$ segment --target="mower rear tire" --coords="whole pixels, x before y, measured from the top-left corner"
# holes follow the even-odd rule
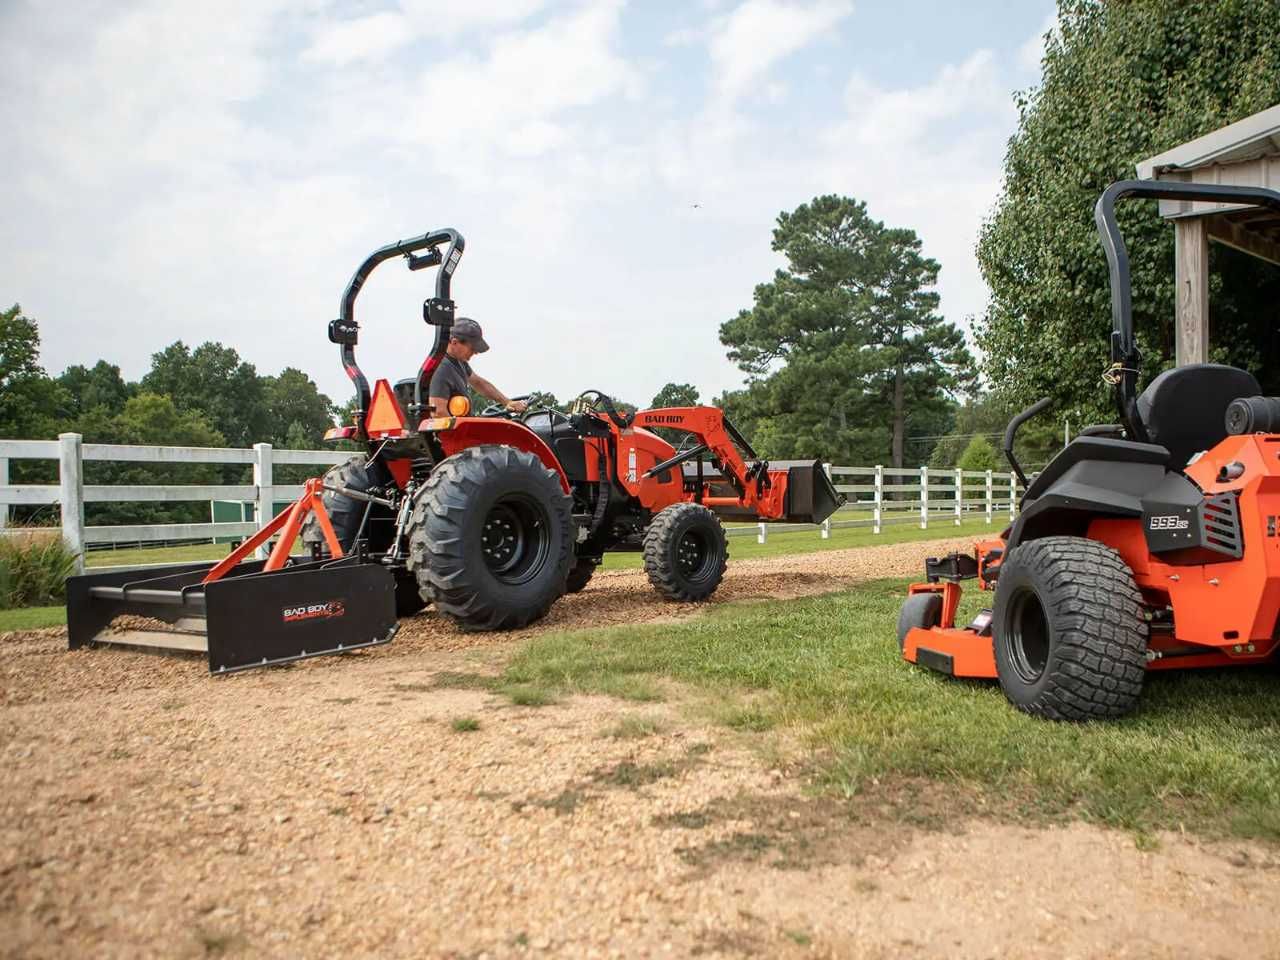
[[[566,580],[565,593],[577,593],[584,589],[592,578],[595,570],[598,565],[598,561],[590,558],[579,558],[571,569]]]
[[[711,510],[700,504],[684,502],[668,506],[654,517],[645,533],[643,551],[645,569],[651,583],[666,599],[684,602],[697,602],[707,599],[717,588],[725,573],[728,556],[727,539],[720,521]]]
[[[931,629],[940,625],[942,614],[942,596],[937,592],[911,594],[901,606],[897,627],[897,632],[900,654],[905,651],[905,637],[909,631],[916,628]]]
[[[997,672],[1003,692],[1014,705],[1027,713],[1053,720],[1078,721],[1116,718],[1132,712],[1138,702],[1144,682],[1148,636],[1141,596],[1129,567],[1115,550],[1099,542],[1078,537],[1052,536],[1019,544],[1001,565],[993,616],[993,639]]]
[[[327,488],[321,497],[339,543],[346,554],[354,549],[356,536],[367,508],[373,511],[381,511],[390,516],[384,507],[372,506]],[[386,486],[390,481],[389,476],[380,476],[384,469],[377,464],[369,465],[363,457],[357,456],[332,467],[324,475],[324,484],[365,492],[376,486]],[[397,571],[395,579],[395,599],[397,616],[402,618],[416,615],[430,602],[422,593],[415,577],[407,571]],[[303,522],[300,534],[302,541],[309,545],[318,543],[320,556],[328,556],[329,552],[321,527],[314,513],[308,513]],[[383,552],[390,545],[370,543],[368,549],[373,552]],[[375,530],[366,526],[366,540]]]
[[[431,596],[438,610],[466,631],[515,629],[542,618],[564,591],[573,557],[572,499],[562,488],[559,478],[533,454],[504,445],[482,445],[462,451],[438,463],[417,496],[409,529],[409,565],[421,589]]]

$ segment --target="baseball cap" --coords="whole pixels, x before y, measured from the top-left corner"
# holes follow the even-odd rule
[[[489,346],[483,338],[482,329],[477,322],[469,318],[459,318],[451,325],[450,336],[467,342],[473,348],[476,353],[482,353],[488,350]]]

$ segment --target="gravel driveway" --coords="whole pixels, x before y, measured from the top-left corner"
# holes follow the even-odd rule
[[[668,702],[652,706],[585,696],[540,708],[519,707],[485,690],[456,688],[458,673],[496,673],[514,642],[510,635],[463,635],[424,615],[384,649],[212,681],[197,662],[109,651],[66,652],[60,630],[0,638],[0,956],[361,956],[422,957],[595,956],[1280,957],[1280,857],[1269,847],[1162,836],[1158,851],[1139,851],[1130,836],[1082,825],[1034,830],[983,821],[957,822],[940,833],[907,826],[889,808],[925,785],[897,784],[853,801],[811,796],[774,741],[707,725],[692,693],[672,688]],[[870,576],[907,575],[948,544],[932,542],[735,563],[720,599],[811,594]],[[563,601],[539,630],[697,614],[654,601],[641,573],[601,574],[584,593]]]

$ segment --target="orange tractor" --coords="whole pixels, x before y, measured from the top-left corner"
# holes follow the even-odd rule
[[[729,555],[721,518],[821,523],[843,502],[818,461],[771,463],[760,459],[719,408],[696,406],[623,413],[608,396],[594,390],[580,395],[567,412],[532,409],[518,418],[495,406],[473,416],[465,398],[455,396],[446,412],[426,408],[430,378],[444,356],[455,311],[449,288],[465,246],[462,236],[450,229],[382,247],[366,258],[349,282],[328,333],[357,392],[354,424],[330,431],[326,439],[360,441],[366,451],[307,484],[304,496],[221,562],[72,577],[67,590],[70,646],[109,643],[206,652],[211,671],[219,673],[386,643],[395,634],[398,617],[413,615],[428,605],[466,630],[516,629],[540,618],[561,595],[584,588],[606,551],[642,550],[649,579],[662,596],[679,601],[703,601],[717,589]],[[411,270],[438,267],[435,295],[424,303],[423,318],[434,330],[433,348],[413,379],[369,385],[356,360],[355,300],[374,267],[401,256]],[[652,428],[679,431],[686,439],[677,449]],[[268,560],[249,561],[250,554],[274,539]],[[309,548],[304,556],[293,555],[299,539]]]
[[[1214,364],[1194,364],[1166,370],[1137,392],[1141,360],[1133,330],[1128,257],[1114,214],[1118,199],[1136,197],[1260,206],[1280,212],[1280,194],[1267,189],[1127,180],[1110,185],[1096,204],[1095,217],[1110,269],[1113,316],[1111,364],[1103,376],[1114,388],[1119,424],[1088,427],[1028,483],[1012,449],[1018,427],[1050,405],[1044,399],[1010,421],[1003,450],[1026,488],[1017,520],[996,539],[976,544],[974,555],[956,554],[926,561],[926,581],[913,585],[898,620],[898,640],[904,659],[949,675],[997,679],[1009,700],[1027,713],[1063,721],[1118,717],[1136,708],[1147,671],[1260,664],[1275,659],[1280,629],[1280,398],[1261,396],[1258,381],[1245,370]],[[994,602],[964,626],[956,624],[961,581],[968,579],[994,591]]]

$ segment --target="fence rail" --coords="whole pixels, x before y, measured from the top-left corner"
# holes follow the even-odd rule
[[[7,526],[10,506],[60,506],[62,537],[80,557],[89,546],[249,536],[271,520],[275,503],[295,499],[304,491],[301,485],[273,484],[273,468],[278,465],[333,465],[351,456],[345,451],[277,450],[264,442],[249,449],[85,444],[79,434],[62,434],[57,441],[0,440],[0,532]],[[884,527],[904,523],[959,525],[967,517],[994,523],[997,515],[1015,517],[1021,487],[1012,473],[951,469],[872,467],[825,465],[836,489],[848,497],[848,503],[822,524],[761,523],[727,527],[729,537],[754,536],[764,544],[771,533],[815,531],[825,540],[832,529],[870,527],[877,535]],[[255,521],[85,526],[85,503],[184,502],[218,500],[254,503]],[[85,485],[83,464],[90,461],[172,464],[252,464],[252,484]],[[58,484],[9,484],[9,461],[22,459],[55,460],[60,464]]]

